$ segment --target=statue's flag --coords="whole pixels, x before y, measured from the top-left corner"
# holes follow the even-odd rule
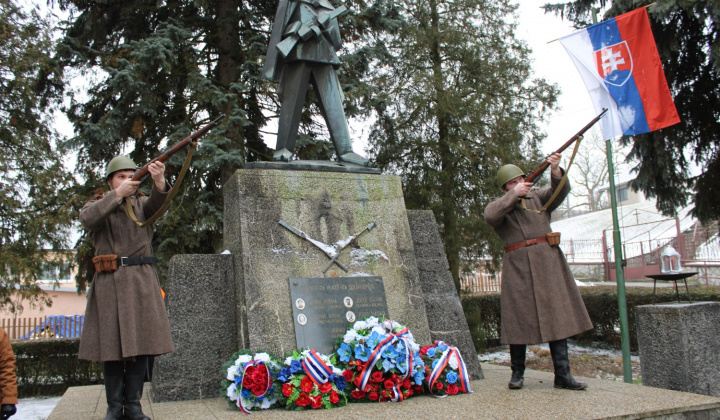
[[[559,39],[581,74],[598,114],[604,108],[608,108],[608,116],[600,121],[604,138],[608,139],[621,135],[635,135],[657,130],[678,123],[680,120],[667,84],[645,7],[593,25]]]

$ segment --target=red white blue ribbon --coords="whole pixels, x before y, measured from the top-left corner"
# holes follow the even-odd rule
[[[438,396],[433,394],[433,390],[436,382],[442,374],[443,370],[447,365],[452,356],[456,356],[458,363],[458,378],[460,390],[466,393],[472,393],[471,387],[466,365],[460,354],[459,350],[455,347],[448,345],[442,341],[435,341],[435,346],[446,346],[447,348],[443,353],[435,367],[428,378],[429,389],[431,394],[436,397],[441,398],[448,396],[446,395]]]
[[[363,370],[360,375],[361,379],[360,389],[366,392],[366,387],[376,363],[380,360],[385,349],[396,341],[401,339],[405,344],[405,357],[407,369],[405,375],[402,379],[401,382],[409,376],[412,370],[413,358],[412,352],[408,338],[409,330],[406,328],[396,334],[391,333],[382,341],[377,345],[369,357]],[[395,397],[390,400],[394,402],[402,401],[404,398],[398,384],[394,384],[393,389]]]
[[[246,376],[246,372],[249,367],[254,366],[266,365],[265,362],[257,360],[252,360],[245,363],[242,367],[242,380],[240,385],[239,394],[240,394],[237,403],[238,408],[245,414],[250,414],[250,408],[246,407],[245,398],[243,398],[242,393],[243,384],[245,380]],[[263,393],[256,397],[261,397],[266,396],[272,384],[270,370],[266,368],[267,374],[266,388]]]
[[[301,363],[305,372],[315,384],[319,386],[328,382],[329,379],[333,372],[331,368],[324,363],[313,348]]]

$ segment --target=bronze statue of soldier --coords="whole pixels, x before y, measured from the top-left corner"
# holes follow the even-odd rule
[[[263,71],[263,78],[279,82],[279,94],[281,105],[278,126],[277,146],[273,156],[273,161],[289,161],[293,154],[298,132],[300,118],[308,86],[311,82],[319,102],[319,106],[324,117],[339,161],[364,166],[371,166],[367,159],[353,152],[349,130],[342,103],[343,97],[336,70],[341,64],[335,52],[342,47],[337,17],[347,9],[343,6],[336,8],[327,0],[280,0],[274,22]]]

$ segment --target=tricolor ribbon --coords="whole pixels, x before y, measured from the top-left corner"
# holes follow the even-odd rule
[[[406,328],[396,334],[391,333],[382,341],[377,345],[369,357],[367,362],[363,370],[360,375],[361,379],[360,389],[366,392],[366,387],[376,363],[381,359],[383,351],[397,340],[402,340],[405,344],[405,359],[407,368],[405,374],[402,378],[401,382],[408,378],[412,370],[413,358],[412,352],[408,338],[409,330]],[[396,396],[390,400],[394,402],[402,401],[404,398],[400,388],[399,384],[395,384],[392,388]]]
[[[333,372],[331,368],[324,363],[314,349],[309,352],[309,353],[305,359],[301,362],[303,369],[305,372],[315,384],[319,386],[328,382],[329,379]]]
[[[242,365],[242,380],[240,384],[240,394],[237,403],[238,408],[245,414],[250,414],[250,409],[245,406],[245,399],[242,395],[243,384],[245,380],[246,376],[246,372],[249,367],[254,366],[266,365],[265,362],[257,360],[252,360]],[[267,385],[263,393],[257,397],[261,397],[266,396],[272,385],[270,370],[266,368],[267,374]]]
[[[448,345],[442,341],[435,341],[435,346],[446,346],[447,348],[443,353],[435,367],[428,378],[429,389],[431,394],[436,397],[441,398],[445,397],[448,395],[437,396],[433,394],[434,385],[441,375],[444,369],[447,365],[452,356],[456,356],[458,363],[458,378],[461,390],[466,393],[472,393],[470,386],[470,381],[467,372],[466,365],[460,354],[459,350],[455,347]]]

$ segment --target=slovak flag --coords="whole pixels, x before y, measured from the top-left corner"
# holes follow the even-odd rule
[[[646,7],[642,8],[593,25],[559,39],[570,56],[581,75],[593,102],[596,113],[600,113],[603,107],[608,109],[608,116],[600,121],[604,139],[610,139],[620,135],[635,135],[657,130],[677,123],[680,121],[663,72],[662,66],[649,22]]]

